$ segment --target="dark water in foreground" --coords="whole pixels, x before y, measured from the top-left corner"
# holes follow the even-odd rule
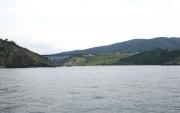
[[[100,67],[71,67],[49,68],[40,68],[18,69],[0,69],[0,113],[180,113],[180,67],[170,66],[111,66],[113,67],[108,66]]]

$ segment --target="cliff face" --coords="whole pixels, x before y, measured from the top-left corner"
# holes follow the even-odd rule
[[[30,51],[30,50],[23,48],[19,46],[12,41],[4,40],[0,39],[0,66],[3,67],[19,68],[20,67],[45,67],[52,66],[51,62],[46,58],[45,58],[38,54]]]

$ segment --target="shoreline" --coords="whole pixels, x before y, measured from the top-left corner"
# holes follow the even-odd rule
[[[125,66],[138,66],[136,67],[145,66],[180,66],[180,65],[92,65],[80,66],[76,65],[78,66],[36,66],[32,67],[34,66],[24,67],[19,66],[21,67],[12,67],[0,66],[0,69],[13,69],[26,68],[53,68],[64,67],[68,67],[66,68],[70,67],[68,68],[73,67],[96,67],[94,66],[103,67],[107,66],[112,67],[123,66],[127,67]]]

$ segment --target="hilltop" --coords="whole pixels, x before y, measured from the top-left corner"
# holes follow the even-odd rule
[[[142,52],[152,50],[157,48],[166,49],[180,49],[180,38],[176,37],[169,37],[171,38],[165,37],[156,37],[158,38],[148,39],[135,39],[127,41],[117,43],[105,46],[101,46],[87,49],[81,50],[69,51],[56,54],[53,55],[71,54],[95,54],[110,53],[121,52],[125,53],[130,52],[128,53],[137,52]]]

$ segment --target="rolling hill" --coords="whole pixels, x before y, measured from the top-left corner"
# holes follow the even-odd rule
[[[157,37],[159,38],[147,39],[135,39],[123,42],[113,44],[105,46],[96,47],[83,50],[79,50],[64,52],[58,54],[54,54],[54,55],[69,54],[97,54],[108,53],[121,52],[125,53],[130,52],[130,53],[135,52],[140,52],[152,50],[157,48],[166,49],[180,49],[180,38],[174,37],[169,38],[165,37]]]
[[[52,60],[53,63],[57,65],[62,65],[68,60],[74,57],[78,57],[79,56],[91,54],[95,55],[99,55],[103,54],[103,55],[107,54],[122,53],[139,53],[141,52],[153,50],[158,48],[163,49],[176,50],[180,49],[180,38],[176,37],[166,38],[168,37],[156,37],[158,38],[148,39],[135,39],[123,42],[121,42],[105,46],[96,47],[82,50],[69,51],[55,54],[49,55],[44,55],[47,57]]]

